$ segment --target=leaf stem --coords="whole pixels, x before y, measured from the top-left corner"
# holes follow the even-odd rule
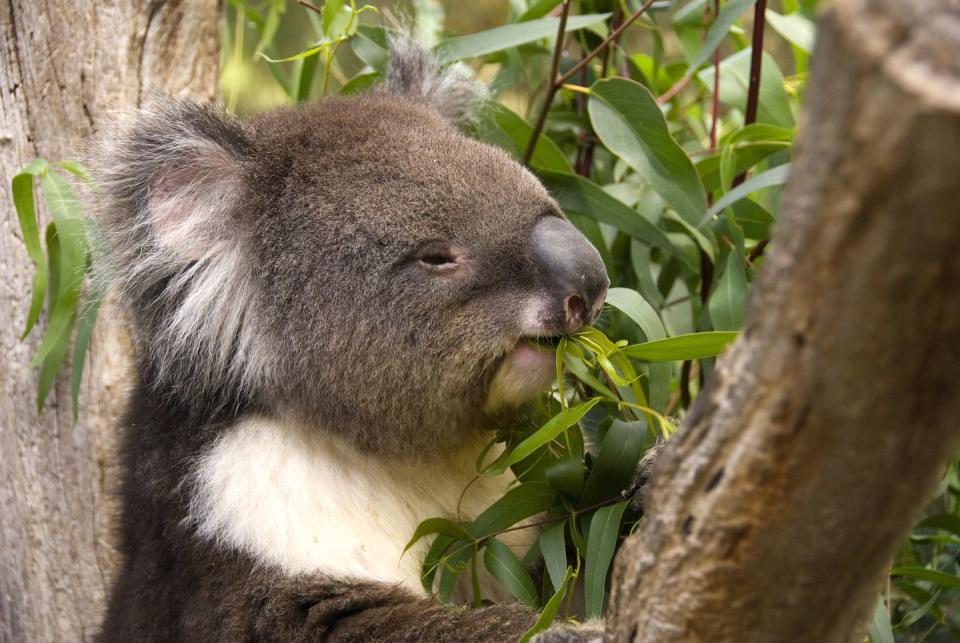
[[[755,6],[750,68],[747,101],[744,120],[744,126],[756,122],[758,108],[763,49],[763,41],[765,26],[765,14],[766,0],[758,0]],[[733,180],[732,187],[736,187],[743,183],[746,177],[746,172],[743,172]]]
[[[529,165],[537,141],[544,127],[551,104],[556,92],[579,72],[584,69],[588,63],[601,53],[650,7],[655,0],[646,0],[642,6],[616,28],[594,49],[585,55],[581,60],[565,73],[558,78],[557,73],[563,45],[563,37],[565,33],[567,16],[569,12],[570,0],[565,0],[561,13],[559,29],[549,78],[550,82],[543,104],[523,157],[523,165]]]

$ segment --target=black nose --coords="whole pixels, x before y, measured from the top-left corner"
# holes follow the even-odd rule
[[[609,283],[605,267],[598,252],[590,242],[567,220],[553,216],[545,216],[535,224],[531,234],[531,244],[533,253],[544,275],[544,285],[562,308],[565,322],[565,332],[573,332],[585,325],[591,324],[599,314]]]

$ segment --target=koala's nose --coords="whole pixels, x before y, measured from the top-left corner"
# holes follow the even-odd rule
[[[605,267],[599,254],[592,244],[569,221],[553,216],[546,216],[536,223],[531,234],[532,249],[545,277],[544,284],[562,307],[564,314],[566,332],[573,332],[594,322],[602,307],[609,283]]]

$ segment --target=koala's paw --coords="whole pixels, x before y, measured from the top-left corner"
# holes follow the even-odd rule
[[[531,643],[602,643],[604,639],[604,624],[602,620],[596,619],[581,624],[567,623],[556,623],[546,630],[536,635],[531,639]]]
[[[644,511],[646,496],[652,468],[665,443],[660,442],[649,449],[639,463],[633,479],[629,487],[623,491],[623,496],[630,501],[629,508],[634,511],[639,513]]]

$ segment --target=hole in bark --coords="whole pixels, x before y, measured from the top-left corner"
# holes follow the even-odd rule
[[[638,625],[635,624],[631,629],[629,635],[629,641],[633,642],[636,641],[637,634],[638,630]]]
[[[801,333],[794,333],[793,338],[795,344],[797,348],[803,348],[807,342],[805,335]]]
[[[684,522],[682,526],[682,533],[685,535],[689,535],[691,531],[693,522],[694,519],[692,515],[688,515]]]
[[[721,467],[712,477],[707,484],[705,488],[705,492],[709,492],[716,488],[717,486],[723,478],[725,473],[724,467]]]

